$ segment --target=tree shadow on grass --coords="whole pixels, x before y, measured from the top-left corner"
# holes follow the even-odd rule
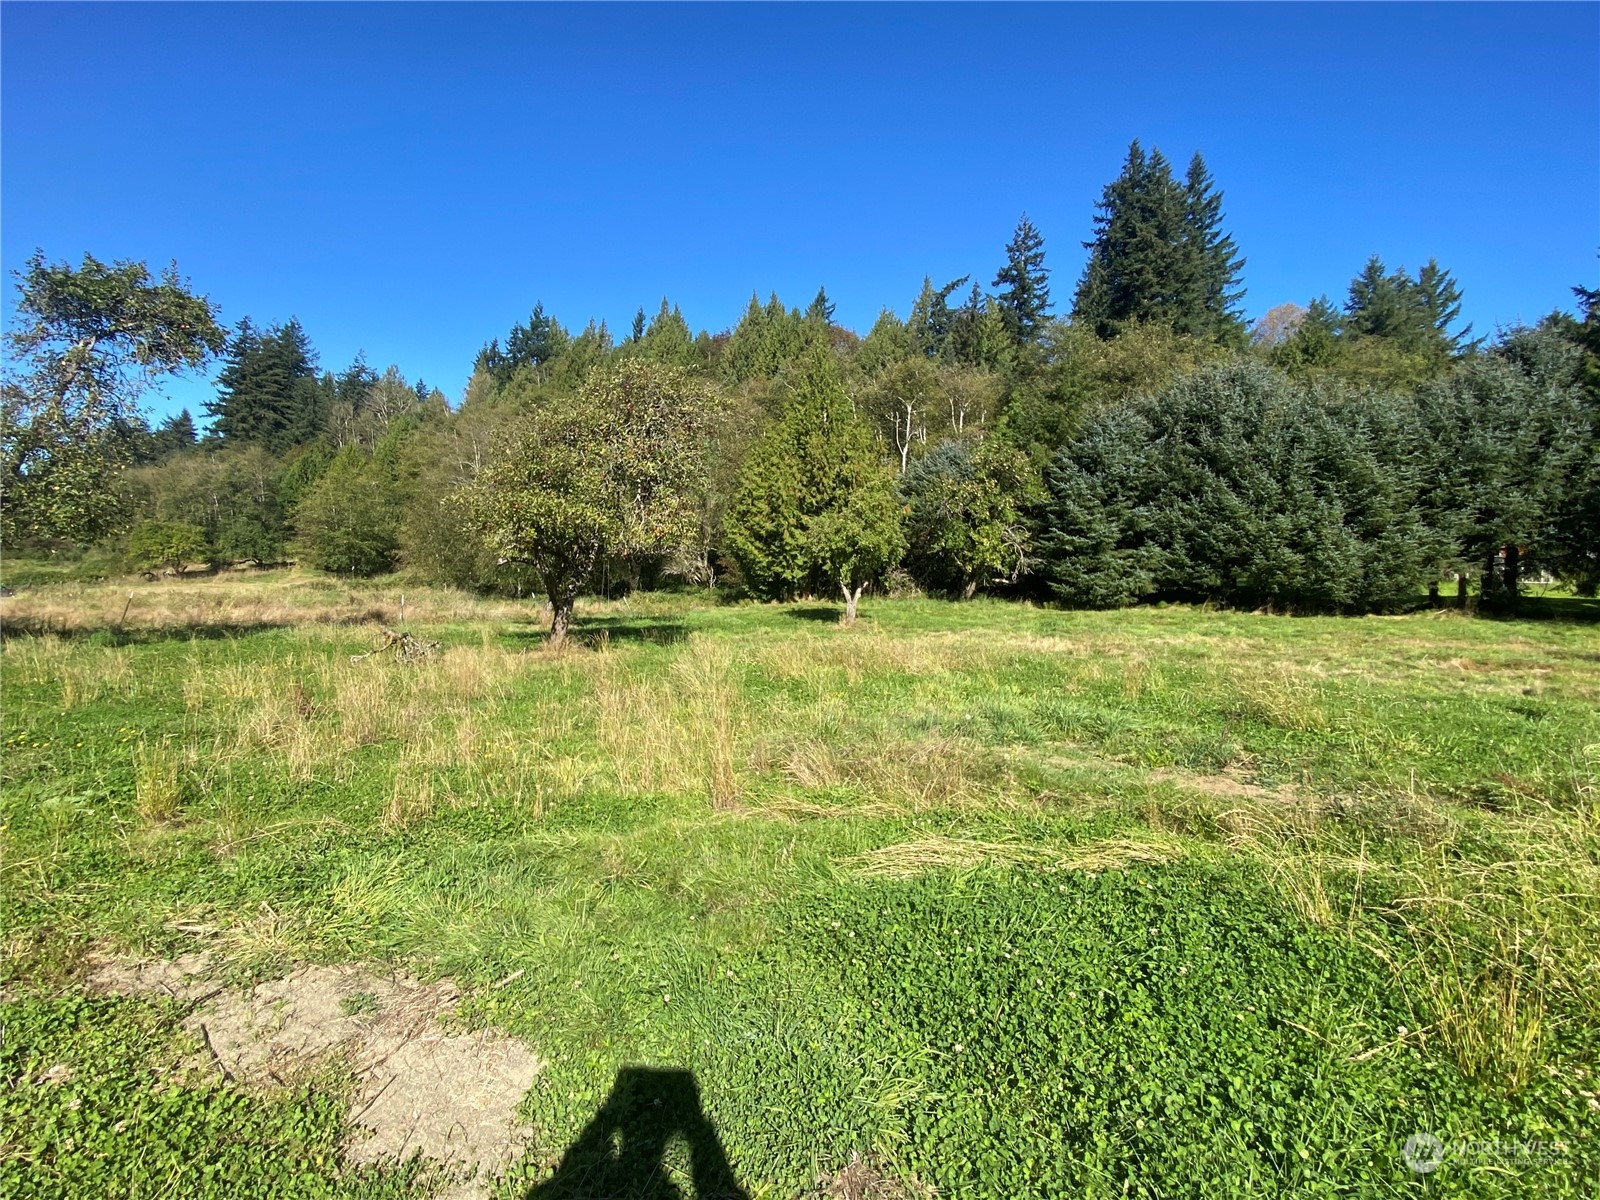
[[[223,640],[246,636],[254,633],[293,627],[296,623],[291,620],[270,620],[203,623],[119,629],[113,626],[82,627],[47,621],[13,620],[0,623],[0,641],[47,636],[72,641],[117,648],[174,641]],[[315,622],[321,624],[357,624],[356,620],[331,622]]]
[[[657,645],[671,645],[687,640],[689,629],[683,622],[668,618],[589,616],[574,616],[568,635],[571,640],[591,648],[610,642],[638,642]],[[542,623],[533,623],[510,632],[507,636],[515,642],[540,644],[548,641],[549,626],[547,617]]]
[[[1481,610],[1478,615],[1492,619],[1518,619],[1551,620],[1581,623],[1600,623],[1600,598],[1589,598],[1569,595],[1561,596],[1524,595],[1514,606]]]
[[[792,619],[831,624],[841,623],[843,611],[841,607],[817,605],[801,605],[787,608],[784,613]]]
[[[618,1072],[611,1093],[598,1112],[566,1151],[553,1176],[527,1192],[523,1200],[748,1200],[748,1194],[737,1182],[712,1123],[704,1113],[693,1074],[682,1069],[627,1067]],[[689,1192],[669,1172],[669,1150],[686,1151]],[[681,1162],[684,1152],[671,1155]]]

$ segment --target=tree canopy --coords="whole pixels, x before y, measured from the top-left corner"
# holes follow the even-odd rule
[[[0,539],[90,541],[116,530],[123,517],[116,480],[133,455],[138,395],[158,376],[201,367],[224,347],[225,335],[216,322],[216,308],[203,296],[195,296],[172,263],[154,277],[143,262],[123,261],[107,265],[86,253],[79,266],[49,262],[36,250],[18,276],[16,317],[5,337],[8,366],[0,412]]]

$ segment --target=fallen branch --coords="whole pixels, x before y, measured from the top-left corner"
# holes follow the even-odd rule
[[[391,653],[401,662],[414,662],[434,656],[440,651],[439,643],[424,641],[405,631],[397,631],[381,625],[378,627],[384,636],[384,643],[374,650],[364,654],[352,655],[350,661],[356,663],[382,654]]]

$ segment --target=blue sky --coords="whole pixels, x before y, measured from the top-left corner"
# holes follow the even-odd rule
[[[1021,211],[1043,231],[1058,309],[1070,306],[1096,199],[1135,137],[1181,161],[1200,149],[1225,192],[1228,225],[1246,254],[1247,312],[1342,291],[1370,253],[1413,268],[1434,255],[1458,277],[1478,331],[1571,305],[1571,284],[1595,284],[1600,225],[1600,5],[1048,6],[63,5],[10,3],[0,8],[1,256],[9,273],[37,246],[49,256],[171,260],[222,308],[224,321],[301,319],[328,367],[343,367],[358,351],[459,395],[477,349],[542,302],[570,326],[596,315],[623,333],[635,309],[671,296],[697,330],[729,327],[754,291],[803,305],[825,283],[843,322],[864,331],[885,304],[905,314],[925,272],[940,282],[971,272],[987,285]],[[152,403],[161,412],[210,394],[205,380],[189,380]]]

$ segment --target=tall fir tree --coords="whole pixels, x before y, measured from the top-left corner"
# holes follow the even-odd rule
[[[1238,256],[1235,240],[1222,229],[1222,195],[1199,152],[1192,157],[1184,185],[1185,221],[1185,248],[1190,272],[1189,291],[1181,308],[1177,331],[1210,340],[1242,345],[1246,328],[1238,307],[1245,293],[1238,280],[1246,260]]]
[[[1084,245],[1091,253],[1075,297],[1073,318],[1107,339],[1133,323],[1160,323],[1179,333],[1209,340],[1242,342],[1244,327],[1236,306],[1244,294],[1237,281],[1243,264],[1233,239],[1221,228],[1221,196],[1200,155],[1195,155],[1182,185],[1175,178],[1170,163],[1158,149],[1146,155],[1137,139],[1131,145],[1121,174],[1104,189],[1095,218],[1095,238]]]
[[[1439,365],[1470,348],[1470,324],[1457,331],[1451,329],[1459,320],[1463,295],[1451,274],[1431,258],[1413,279],[1403,267],[1390,273],[1379,256],[1373,254],[1349,287],[1342,331],[1352,336],[1385,339],[1403,351],[1421,356]]]
[[[836,310],[836,305],[828,296],[824,287],[819,287],[818,293],[808,308],[805,315],[809,319],[817,320],[826,325],[831,324]]]
[[[1015,345],[1030,345],[1037,341],[1040,329],[1048,315],[1051,305],[1042,236],[1024,212],[1005,251],[1007,261],[997,274],[994,286],[1001,289],[996,297],[996,305],[1006,329]]]
[[[213,419],[212,434],[227,442],[260,444],[275,453],[312,439],[320,430],[323,417],[321,393],[316,385],[316,353],[297,319],[261,333],[247,318],[240,322],[227,350],[225,365],[218,379],[218,398],[205,404],[207,412]]]
[[[967,282],[969,276],[964,276],[938,289],[933,288],[930,277],[925,276],[921,291],[913,305],[908,323],[914,340],[923,354],[931,358],[946,357],[953,315],[948,302],[952,293]]]

